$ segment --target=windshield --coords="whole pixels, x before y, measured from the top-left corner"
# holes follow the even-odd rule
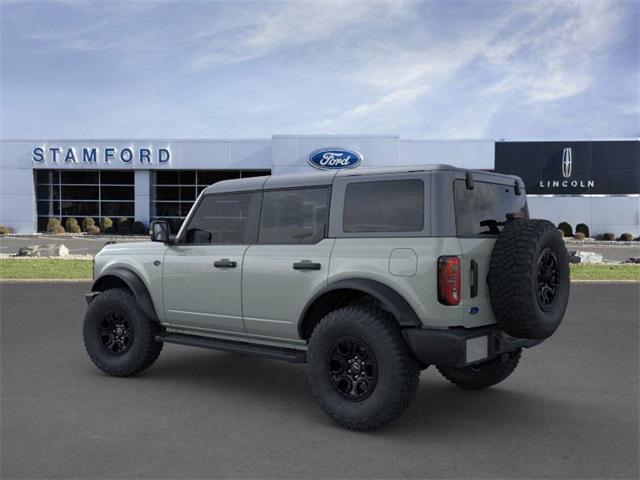
[[[495,235],[499,234],[508,216],[506,215],[523,218],[529,218],[525,194],[516,195],[514,186],[475,181],[473,190],[467,190],[465,180],[454,180],[454,189],[457,236],[461,237]]]

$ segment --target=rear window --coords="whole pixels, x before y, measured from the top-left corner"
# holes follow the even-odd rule
[[[423,230],[424,224],[424,182],[418,178],[408,180],[401,180],[366,182],[351,183],[346,188],[344,204],[343,225],[344,232],[352,233],[373,232],[419,232]]]
[[[474,189],[470,190],[466,188],[465,180],[454,180],[454,189],[457,236],[469,236],[498,234],[501,230],[508,215],[511,214],[528,219],[528,210],[526,202],[526,194],[516,195],[513,186],[474,181]]]

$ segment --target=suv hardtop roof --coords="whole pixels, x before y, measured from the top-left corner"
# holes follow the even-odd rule
[[[242,191],[296,187],[332,185],[335,177],[361,176],[432,171],[470,172],[517,180],[516,176],[481,170],[466,169],[444,164],[426,164],[424,165],[416,165],[378,168],[346,169],[334,171],[319,171],[315,173],[293,174],[253,177],[242,179],[234,179],[221,181],[209,186],[204,190],[204,194],[219,193],[226,193]]]

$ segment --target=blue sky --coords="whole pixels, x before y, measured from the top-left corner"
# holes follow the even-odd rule
[[[640,136],[640,1],[484,2],[480,1],[378,2],[152,2],[79,1],[31,2],[3,0],[1,10],[1,50],[2,138],[266,138],[274,134],[356,133],[393,134],[415,139],[500,138],[589,138],[634,137]]]

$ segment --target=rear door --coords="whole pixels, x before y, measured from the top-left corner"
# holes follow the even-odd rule
[[[164,304],[167,323],[186,329],[222,332],[244,333],[245,329],[242,321],[241,278],[244,254],[250,243],[254,242],[257,234],[257,222],[259,211],[260,193],[243,192],[210,195],[203,197],[197,205],[178,243],[169,247],[164,258],[163,281]]]
[[[329,261],[334,240],[326,238],[328,221],[330,188],[326,186],[293,188],[264,191],[257,244],[250,246],[245,253],[242,282],[243,298],[243,319],[248,333],[258,337],[294,340],[299,339],[297,328],[298,319],[304,307],[313,294],[327,283]]]
[[[514,182],[502,183],[496,178],[476,176],[472,189],[468,188],[464,179],[460,178],[454,180],[454,199],[456,222],[456,229],[462,252],[462,303],[465,307],[464,312],[464,324],[487,324],[495,322],[490,302],[488,286],[486,281],[489,271],[490,258],[497,237],[509,214],[528,219],[528,211],[524,189],[521,189],[520,194],[516,194]]]

